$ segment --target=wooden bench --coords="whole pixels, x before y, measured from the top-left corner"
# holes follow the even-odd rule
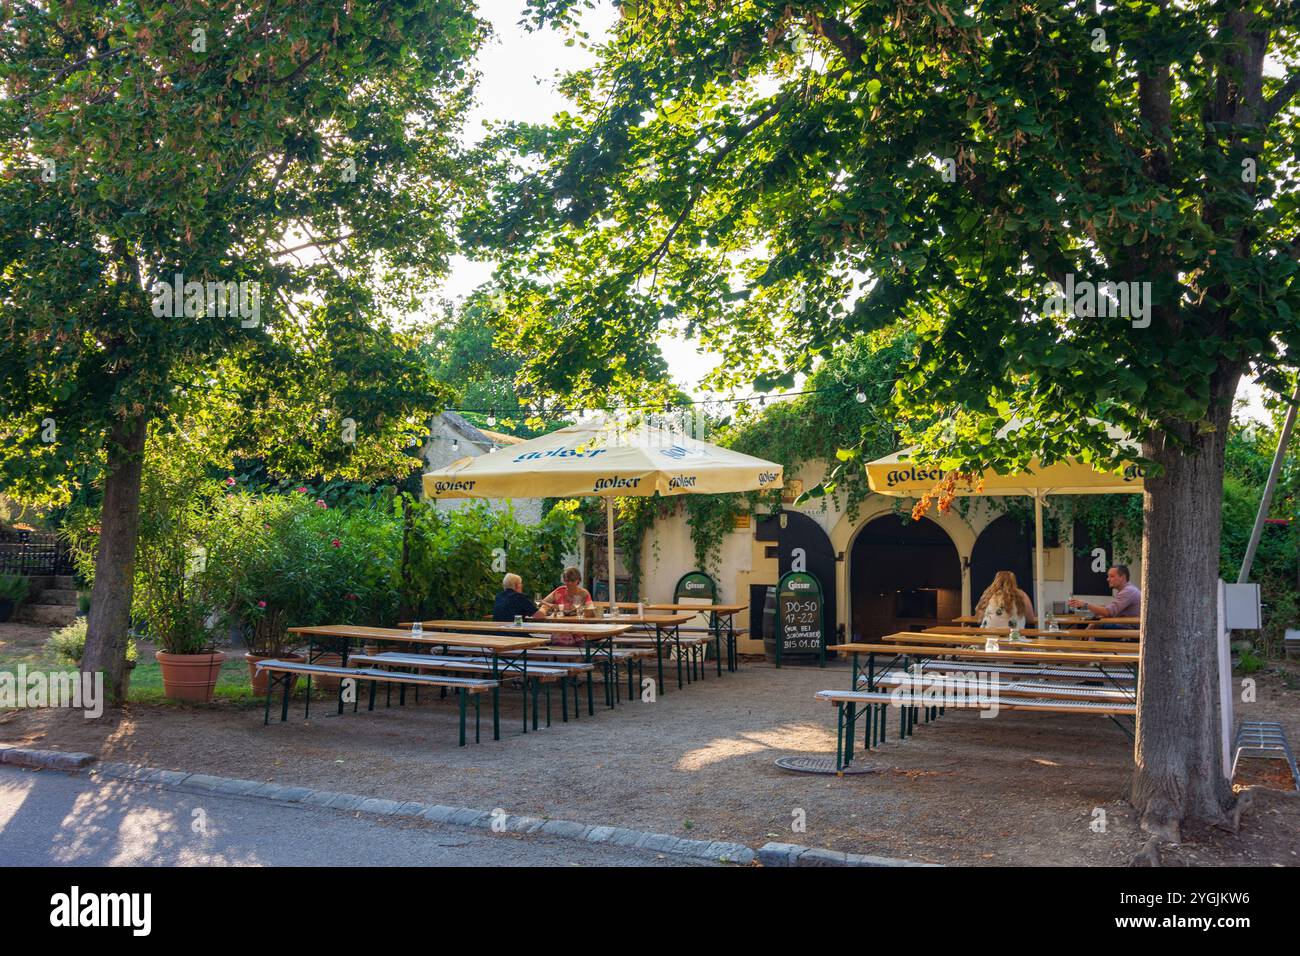
[[[978,661],[963,662],[927,660],[917,662],[923,673],[931,671],[940,672],[977,672],[1025,677],[1037,677],[1046,679],[1087,680],[1105,676],[1113,685],[1136,684],[1137,677],[1128,669],[1107,672],[1103,675],[1095,669],[1052,665],[1044,666],[987,663]],[[859,683],[866,683],[866,675],[860,675]]]
[[[613,649],[612,656],[616,666],[627,665],[627,683],[629,695],[633,696],[634,676],[634,667],[638,678],[643,674],[643,660],[655,657],[653,648],[633,648]],[[528,661],[571,661],[588,662],[587,651],[578,647],[564,647],[545,646],[528,650]],[[461,646],[450,646],[445,650],[450,654],[481,655],[481,649]],[[593,674],[604,677],[604,669],[597,667],[586,673],[589,689],[593,681]],[[500,657],[514,659],[511,654],[501,654]],[[589,712],[594,712],[590,700],[589,701]],[[605,656],[603,651],[600,656]]]
[[[1055,683],[1047,681],[1002,681],[995,678],[988,682],[977,680],[971,681],[955,675],[947,676],[939,675],[931,680],[922,675],[921,680],[944,691],[962,691],[970,689],[987,689],[993,691],[997,697],[1005,696],[1068,700],[1094,700],[1132,703],[1135,699],[1133,690],[1110,688],[1074,683]],[[911,687],[917,684],[917,675],[900,671],[890,671],[876,678],[876,687]],[[940,698],[946,700],[946,694]]]
[[[375,688],[380,683],[422,686],[456,690],[459,702],[459,746],[466,746],[466,701],[471,696],[475,699],[476,743],[480,740],[480,718],[479,698],[481,694],[500,689],[498,680],[394,672],[374,669],[332,666],[275,660],[264,660],[257,663],[257,670],[268,672],[268,689],[263,725],[269,724],[270,703],[276,683],[283,684],[282,722],[287,720],[290,690],[295,676],[306,676],[309,683],[312,676],[328,676],[340,678],[340,703],[344,689],[344,678],[370,682],[368,710],[374,710]],[[309,716],[310,695],[309,691],[306,697],[305,717]],[[354,713],[359,701],[354,697]]]
[[[980,662],[952,662],[931,660],[916,663],[905,672],[914,678],[916,674],[984,674],[996,680],[1005,677],[1013,680],[1035,678],[1041,682],[1064,681],[1086,686],[1092,681],[1092,686],[1109,686],[1132,696],[1136,686],[1136,676],[1130,671],[1107,671],[1101,672],[1092,669],[1048,666],[1038,667],[1023,665],[1003,665]],[[861,672],[857,679],[857,688],[870,691],[880,679]],[[904,673],[899,670],[881,673]],[[1097,678],[1105,678],[1104,683]]]
[[[426,671],[441,671],[457,673],[491,673],[497,680],[519,680],[523,686],[525,709],[528,705],[528,683],[533,684],[533,730],[538,728],[538,687],[544,687],[546,702],[546,727],[551,726],[551,702],[550,685],[558,681],[561,685],[562,721],[568,722],[568,704],[566,680],[574,679],[575,715],[579,712],[576,683],[578,676],[594,672],[594,665],[587,662],[547,662],[528,660],[526,671],[527,683],[524,682],[525,672],[512,670],[504,673],[494,665],[491,658],[479,656],[429,655],[398,652],[384,652],[377,654],[356,654],[350,659],[361,665],[372,665],[384,667],[408,667]]]
[[[817,699],[835,704],[837,709],[837,736],[836,769],[841,771],[853,760],[853,741],[857,720],[865,715],[868,726],[863,738],[864,748],[868,750],[885,740],[884,708],[892,706],[900,710],[900,740],[910,736],[915,725],[916,710],[924,710],[928,723],[931,713],[955,701],[940,702],[932,695],[915,691],[875,691],[825,690],[817,693]],[[1094,714],[1109,717],[1131,736],[1131,732],[1115,719],[1122,716],[1136,717],[1136,705],[1133,701],[1110,700],[1067,700],[1049,697],[1011,697],[1004,699],[995,695],[979,695],[960,702],[963,706],[977,709],[1082,714]],[[864,708],[865,713],[859,715],[857,707]]]

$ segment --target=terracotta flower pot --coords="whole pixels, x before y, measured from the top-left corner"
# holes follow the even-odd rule
[[[158,651],[154,653],[161,669],[165,697],[172,700],[195,702],[211,702],[225,654],[221,652],[179,655]]]
[[[256,665],[259,661],[274,659],[291,662],[303,662],[306,658],[298,654],[288,653],[277,655],[265,655],[250,653],[245,653],[244,658],[248,664],[252,689],[255,696],[263,697],[267,694],[270,676],[266,671],[258,672]],[[290,686],[291,695],[298,684],[298,675],[292,675],[292,682]],[[278,688],[282,693],[282,686]]]

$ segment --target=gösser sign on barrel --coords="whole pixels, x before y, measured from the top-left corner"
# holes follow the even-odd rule
[[[780,668],[783,654],[809,655],[816,654],[821,665],[825,666],[825,652],[823,595],[819,581],[810,573],[793,571],[782,576],[777,586],[776,655],[776,666]]]

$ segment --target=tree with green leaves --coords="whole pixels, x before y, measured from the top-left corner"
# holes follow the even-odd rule
[[[230,420],[229,443],[240,453],[279,461],[286,471],[350,474],[397,467],[394,437],[439,409],[445,394],[389,316],[414,306],[453,248],[448,223],[466,187],[464,160],[453,138],[473,81],[466,66],[485,30],[465,0],[359,0],[313,3],[124,0],[4,3],[0,29],[0,466],[7,491],[53,501],[67,494],[67,476],[88,465],[103,468],[103,503],[84,669],[104,671],[118,697],[126,647],[146,431],[181,427],[187,415],[241,413]]]
[[[469,233],[501,257],[500,277],[527,318],[531,374],[554,391],[598,381],[602,370],[638,357],[660,329],[677,328],[725,355],[715,381],[784,386],[833,346],[892,323],[904,323],[919,344],[894,394],[905,428],[935,463],[959,474],[1074,456],[1112,467],[1127,457],[1095,422],[1111,422],[1139,440],[1145,466],[1142,667],[1132,800],[1154,837],[1175,840],[1187,821],[1233,826],[1236,804],[1221,763],[1215,658],[1216,600],[1225,439],[1234,395],[1245,375],[1284,396],[1300,358],[1300,220],[1295,165],[1300,48],[1300,6],[1278,0],[1100,0],[981,0],[958,6],[939,0],[738,0],[624,0],[611,37],[597,48],[597,65],[564,81],[577,106],[545,128],[515,126],[497,132],[498,168],[490,202]],[[577,29],[573,0],[532,0],[535,22]],[[996,436],[1014,418],[1027,424],[1007,437]],[[580,357],[565,350],[571,338],[589,345]]]
[[[428,329],[423,347],[435,378],[460,392],[457,401],[467,419],[477,426],[529,438],[540,433],[525,425],[529,417],[515,382],[523,365],[522,356],[510,345],[508,328],[502,329],[501,298],[486,287],[471,294],[463,303],[447,304],[442,310],[441,320]]]

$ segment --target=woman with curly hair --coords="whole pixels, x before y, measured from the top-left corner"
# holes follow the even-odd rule
[[[1029,623],[1037,623],[1037,617],[1028,594],[1018,587],[1017,579],[1012,571],[1000,571],[995,576],[994,580],[981,597],[974,614],[980,621],[980,628],[1003,628],[1022,629]]]

